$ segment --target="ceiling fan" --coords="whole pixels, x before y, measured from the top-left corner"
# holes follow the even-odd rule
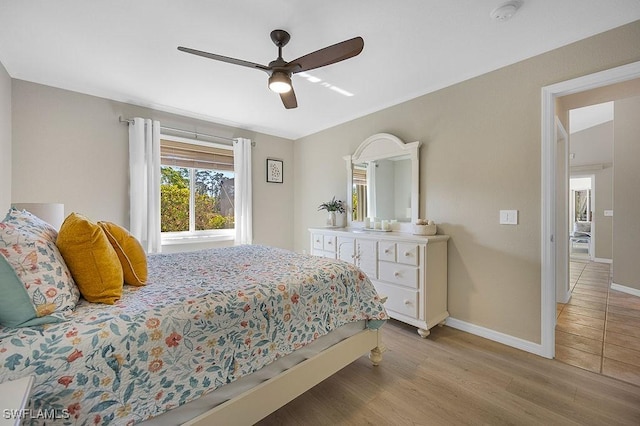
[[[260,64],[179,46],[178,50],[211,59],[261,70],[269,73],[269,88],[273,91],[279,93],[285,108],[290,109],[297,107],[297,102],[291,81],[291,75],[332,64],[358,55],[364,47],[364,41],[362,37],[355,37],[313,52],[288,62],[282,58],[282,49],[290,40],[290,34],[284,30],[276,29],[270,33],[271,39],[278,48],[278,57],[265,66]]]

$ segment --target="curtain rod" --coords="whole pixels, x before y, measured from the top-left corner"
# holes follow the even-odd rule
[[[220,139],[229,141],[234,142],[235,140],[234,138],[230,138],[221,136],[205,134],[196,132],[161,126],[161,129],[170,131],[190,134],[195,135],[196,140],[199,136],[203,137]],[[121,123],[133,124],[134,120],[132,119],[126,119],[121,117],[120,115],[119,120],[120,124]],[[252,141],[252,146],[255,146],[255,141]]]

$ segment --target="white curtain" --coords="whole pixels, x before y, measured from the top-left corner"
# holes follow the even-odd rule
[[[234,150],[234,166],[235,180],[234,185],[235,197],[235,208],[234,210],[236,235],[235,240],[235,244],[252,244],[252,189],[251,152],[252,144],[251,140],[242,138],[236,138],[233,144]]]
[[[377,216],[376,207],[376,161],[370,161],[367,165],[367,213],[369,217],[374,218]]]
[[[159,253],[161,249],[160,204],[160,122],[136,117],[129,126],[129,163],[130,191],[130,233],[140,241],[144,249],[149,253]]]

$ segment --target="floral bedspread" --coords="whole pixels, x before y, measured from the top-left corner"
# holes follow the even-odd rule
[[[52,416],[57,417],[55,424],[133,424],[185,403],[264,366],[346,323],[363,319],[384,320],[387,316],[371,282],[359,269],[347,263],[261,246],[239,246],[186,253],[149,255],[149,283],[143,287],[126,286],[122,299],[113,306],[87,303],[83,298],[67,322],[19,329],[0,328],[0,382],[28,375],[35,376],[31,417],[39,417],[31,423],[49,423]]]

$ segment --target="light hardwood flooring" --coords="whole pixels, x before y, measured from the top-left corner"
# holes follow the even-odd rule
[[[435,327],[428,339],[420,338],[413,327],[391,320],[384,327],[384,341],[388,349],[380,366],[374,368],[366,357],[362,357],[261,421],[258,425],[505,425],[640,425],[640,387],[560,362],[544,358],[448,327]]]
[[[627,294],[610,289],[611,277],[610,265],[580,260],[571,260],[570,265],[570,286],[572,293],[570,301],[566,304],[558,304],[556,332],[556,359],[575,366],[635,384],[640,386],[640,297]]]

